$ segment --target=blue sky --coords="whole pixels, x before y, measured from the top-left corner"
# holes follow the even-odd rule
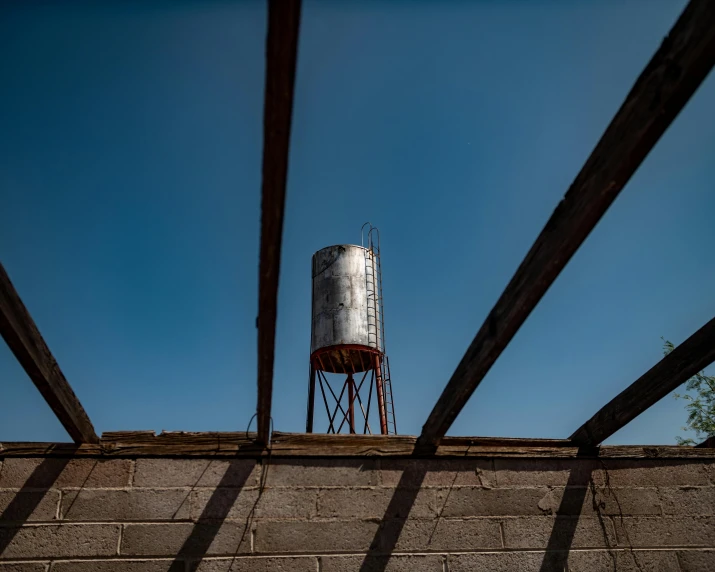
[[[17,1],[0,6],[0,257],[67,377],[98,430],[244,430],[255,409],[257,281],[265,7],[263,2],[158,2],[44,3]],[[310,258],[326,245],[358,242],[360,226],[368,219],[382,230],[387,347],[391,360],[398,426],[402,433],[416,434],[482,322],[631,87],[684,6],[684,1],[327,2],[305,1],[300,41],[281,277],[273,413],[276,430],[304,430],[310,331]],[[661,335],[679,343],[715,315],[715,191],[715,77],[709,76],[496,363],[452,427],[450,434],[565,438],[598,409],[661,358]],[[67,440],[66,434],[5,345],[0,343],[0,440]],[[667,397],[609,440],[618,443],[673,443],[686,419],[682,403]]]

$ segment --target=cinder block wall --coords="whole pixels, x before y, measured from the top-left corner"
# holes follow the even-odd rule
[[[0,572],[189,572],[263,572],[428,571],[432,572],[499,571],[715,571],[715,463],[704,460],[584,460],[520,458],[459,460],[340,459],[281,458],[268,461],[148,458],[103,460],[72,458],[6,458],[0,463]]]

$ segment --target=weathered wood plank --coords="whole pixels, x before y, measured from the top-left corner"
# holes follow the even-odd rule
[[[0,264],[0,333],[17,359],[70,436],[75,442],[95,443],[99,440],[88,416],[60,369],[28,311],[19,296],[2,264]]]
[[[478,332],[452,376],[426,422],[419,439],[419,447],[425,451],[436,447],[477,387],[510,341],[653,147],[707,75],[715,61],[715,3],[710,0],[691,0],[663,43],[640,76],[561,202],[558,206]]]
[[[580,445],[598,445],[658,401],[676,389],[694,375],[715,361],[715,318],[713,318],[632,384],[603,407],[570,437],[573,442]]]
[[[697,445],[696,446],[696,447],[701,448],[715,448],[715,436],[711,437],[710,437],[701,443]]]
[[[268,0],[268,28],[266,44],[266,74],[264,116],[264,139],[262,179],[261,228],[259,282],[259,311],[257,320],[258,336],[258,394],[257,417],[259,441],[267,444],[270,433],[270,426],[279,276],[292,112],[301,0]]]
[[[511,439],[478,437],[445,438],[434,454],[424,455],[415,450],[416,436],[341,436],[274,433],[269,449],[256,443],[256,433],[166,433],[151,437],[145,432],[116,432],[104,435],[99,444],[43,443],[0,443],[0,457],[26,457],[69,456],[103,458],[165,457],[170,458],[260,458],[269,456],[273,458],[328,458],[332,457],[353,458],[370,457],[405,458],[426,457],[449,458],[500,458],[513,457],[536,458],[557,458],[706,459],[715,460],[715,448],[705,448],[665,446],[624,446],[578,447],[565,440]]]

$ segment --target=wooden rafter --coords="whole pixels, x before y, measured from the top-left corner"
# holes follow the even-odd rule
[[[496,360],[653,147],[707,75],[715,62],[715,3],[711,0],[691,0],[672,29],[640,76],[561,202],[538,237],[482,326],[456,369],[423,427],[418,443],[420,449],[427,450],[435,448]]]
[[[2,264],[0,264],[0,333],[15,356],[73,440],[77,443],[98,443],[99,439],[96,434],[89,418],[60,369],[28,311],[20,298]]]
[[[648,408],[667,395],[700,371],[715,361],[715,318],[713,318],[621,393],[609,402],[571,436],[571,441],[578,445],[594,446],[601,443]]]
[[[261,227],[259,282],[258,345],[258,404],[257,409],[258,441],[264,444],[269,441],[277,311],[278,288],[291,124],[301,2],[297,0],[270,0],[268,4],[268,28],[266,46],[266,73],[264,115],[264,136],[262,180]]]

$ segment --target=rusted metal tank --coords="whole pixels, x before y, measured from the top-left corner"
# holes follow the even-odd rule
[[[382,352],[382,346],[379,309],[377,271],[373,250],[355,245],[335,245],[320,250],[312,256],[312,316],[311,355],[319,359],[321,370],[334,373],[346,373],[366,371],[374,365],[373,356]]]

